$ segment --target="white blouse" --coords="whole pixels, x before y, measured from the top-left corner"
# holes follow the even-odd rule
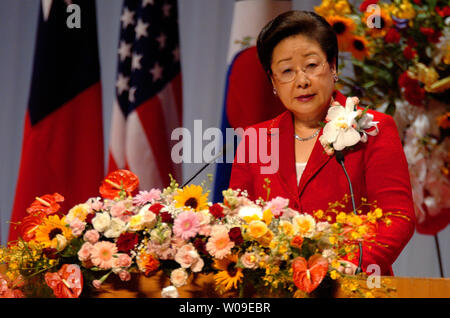
[[[297,184],[299,184],[299,182],[303,173],[303,172],[305,169],[307,162],[302,163],[296,162],[296,170],[297,180]]]

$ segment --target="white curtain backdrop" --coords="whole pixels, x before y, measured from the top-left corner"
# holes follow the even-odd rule
[[[39,0],[0,0],[0,163],[0,236],[2,244],[6,244],[9,217],[11,212],[20,160],[24,118],[29,92],[39,4]],[[201,118],[204,130],[209,127],[220,127],[226,71],[227,67],[226,62],[234,0],[178,0],[183,81],[184,117],[184,126],[193,132],[193,121]],[[97,16],[103,98],[105,149],[106,155],[108,142],[116,72],[116,61],[122,0],[97,0]],[[434,237],[421,235],[416,233],[394,265],[394,274],[400,276],[439,277],[439,272]],[[448,226],[439,236],[446,278],[450,276],[450,229]],[[313,10],[313,6],[318,5],[320,0],[293,0],[293,9]],[[201,164],[184,164],[184,176],[185,180],[201,167]],[[195,184],[208,179],[207,174],[214,174],[214,166],[211,166],[195,180]]]

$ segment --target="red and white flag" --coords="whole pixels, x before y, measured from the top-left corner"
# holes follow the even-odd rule
[[[161,188],[168,186],[170,181],[169,174],[181,181],[181,164],[174,164],[171,158],[171,149],[175,141],[171,141],[172,129],[182,126],[182,84],[180,60],[177,0],[154,1],[150,0],[125,0],[123,5],[118,55],[118,68],[116,84],[116,97],[113,107],[109,151],[109,171],[125,168],[130,170],[138,176],[140,181],[140,189]]]
[[[90,197],[98,195],[98,190],[104,175],[104,161],[101,90],[97,40],[96,10],[94,1],[76,0],[69,1],[57,0],[44,0],[41,5],[37,33],[31,87],[25,122],[21,159],[9,234],[9,242],[17,239],[18,233],[15,224],[28,214],[26,210],[36,197],[57,192],[64,196],[65,200],[61,207],[61,212],[65,213],[73,206],[85,201]],[[69,26],[67,22],[67,8],[68,4],[77,5],[81,13],[80,28]]]

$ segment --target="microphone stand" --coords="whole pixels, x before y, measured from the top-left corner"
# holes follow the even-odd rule
[[[212,163],[216,160],[221,156],[226,154],[226,150],[228,147],[229,146],[225,144],[222,148],[222,149],[212,160],[208,162],[191,177],[185,182],[182,184],[181,188],[182,188],[188,184],[195,178]]]
[[[342,167],[348,182],[350,191],[352,204],[353,208],[353,212],[356,216],[357,215],[356,208],[352,186],[350,178],[346,170],[344,163],[344,154],[340,151],[335,151],[337,163],[338,162]],[[363,255],[362,244],[363,243],[359,242],[359,257],[358,266],[354,274],[358,274],[362,272],[362,267],[361,269],[362,263],[362,259]]]

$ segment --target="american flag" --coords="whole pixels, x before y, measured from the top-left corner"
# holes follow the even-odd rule
[[[182,85],[179,42],[177,0],[125,0],[122,11],[118,58],[118,69],[116,83],[116,97],[113,108],[110,138],[109,171],[125,168],[131,170],[139,177],[141,189],[162,188],[169,184],[169,173],[173,175],[177,180],[181,181],[181,165],[173,163],[170,156],[173,143],[170,137],[173,129],[182,125]]]

